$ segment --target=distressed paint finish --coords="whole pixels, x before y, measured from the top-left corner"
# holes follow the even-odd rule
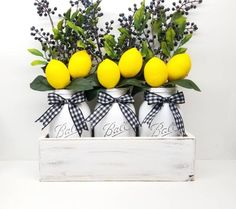
[[[40,180],[43,181],[188,181],[193,180],[194,176],[195,146],[195,140],[194,136],[184,137],[155,138],[139,137],[107,139],[103,138],[64,139],[58,139],[40,138]]]

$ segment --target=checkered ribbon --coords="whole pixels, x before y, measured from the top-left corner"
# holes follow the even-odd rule
[[[177,127],[180,132],[183,136],[186,136],[183,119],[182,118],[180,113],[177,107],[176,108],[176,104],[181,104],[185,103],[184,95],[183,92],[178,92],[169,97],[163,97],[154,93],[149,91],[145,91],[144,100],[148,102],[148,105],[154,105],[153,109],[150,111],[144,119],[142,123],[146,123],[150,126],[153,120],[156,115],[160,110],[162,107],[164,103],[169,103],[169,106],[172,113]]]
[[[134,101],[133,97],[129,94],[128,93],[118,98],[114,98],[108,94],[104,92],[99,92],[97,101],[100,105],[95,110],[86,120],[91,122],[91,127],[94,128],[99,121],[108,113],[111,108],[113,103],[117,102],[119,106],[121,111],[133,129],[136,131],[136,127],[140,125],[140,124],[135,113],[132,110],[127,104],[134,103]]]
[[[68,104],[69,113],[70,113],[73,122],[79,135],[81,136],[83,130],[89,130],[82,112],[78,106],[78,104],[84,102],[85,100],[84,92],[76,92],[70,99],[66,99],[59,95],[55,93],[49,93],[48,96],[48,101],[49,105],[51,105],[47,110],[41,117],[36,120],[36,122],[40,121],[43,125],[43,129],[59,114],[65,104]]]

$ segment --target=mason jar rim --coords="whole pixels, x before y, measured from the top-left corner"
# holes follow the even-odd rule
[[[172,93],[176,91],[178,89],[175,87],[151,87],[153,88],[149,88],[150,93],[151,92],[166,93]]]

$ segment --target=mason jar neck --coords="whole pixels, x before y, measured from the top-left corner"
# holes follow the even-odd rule
[[[105,92],[111,96],[115,98],[117,98],[127,93],[129,89],[130,88],[113,88],[111,89],[106,89]]]

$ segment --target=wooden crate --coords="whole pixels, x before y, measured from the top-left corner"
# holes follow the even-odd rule
[[[188,137],[151,138],[145,137],[121,138],[96,138],[68,139],[40,138],[39,160],[40,170],[40,180],[43,181],[192,181],[194,177],[195,147],[195,137],[189,134]]]

